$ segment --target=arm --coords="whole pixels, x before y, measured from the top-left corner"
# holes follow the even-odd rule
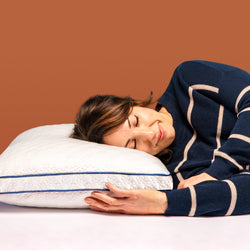
[[[193,96],[196,92],[217,103],[220,107],[218,119],[221,119],[221,134],[217,134],[218,147],[214,152],[214,158],[209,168],[206,170],[207,176],[211,176],[217,179],[224,179],[228,178],[234,174],[249,168],[250,158],[250,128],[249,124],[250,120],[250,74],[240,69],[230,66],[211,62],[197,61],[192,61],[181,64],[177,69],[174,77],[176,92],[181,92],[182,89],[193,88]],[[203,90],[203,86],[213,88],[213,91]]]
[[[146,190],[142,189],[132,190],[120,189],[111,184],[106,184],[110,191],[111,192],[93,192],[91,197],[86,198],[85,201],[89,204],[91,209],[104,212],[132,214],[163,214],[167,216],[170,215],[193,216],[217,216],[246,214],[250,214],[250,172],[243,172],[245,173],[233,175],[230,179],[222,181],[207,181],[187,188],[162,192],[154,190]]]
[[[242,174],[238,174],[234,175],[229,179],[221,181],[207,181],[188,188],[169,191],[166,192],[168,199],[168,208],[165,213],[165,215],[175,215],[198,216],[226,216],[231,215],[250,214],[250,172],[243,172]]]
[[[249,169],[250,159],[250,126],[248,125],[250,121],[250,114],[249,110],[243,111],[249,107],[245,105],[240,105],[238,113],[237,112],[238,117],[234,127],[230,135],[224,144],[215,152],[215,156],[214,160],[210,166],[205,172],[210,175],[216,178],[221,179],[230,177],[232,174],[241,172],[241,171]],[[250,96],[248,97],[244,97],[250,100]]]

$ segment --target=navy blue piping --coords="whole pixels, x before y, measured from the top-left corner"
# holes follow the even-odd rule
[[[2,194],[11,194],[28,193],[33,193],[50,192],[72,192],[89,191],[108,191],[108,189],[73,189],[71,190],[29,190],[21,191],[5,192],[0,192],[0,196]]]
[[[73,192],[90,191],[110,191],[107,189],[101,189],[94,188],[90,189],[80,189],[64,190],[30,190],[20,191],[4,192],[0,192],[0,195],[9,194],[13,194],[30,193],[34,193],[51,192]],[[165,190],[158,190],[161,191],[167,191]]]
[[[116,172],[73,172],[75,173],[70,172],[66,173],[54,173],[42,174],[38,174],[20,175],[4,176],[0,176],[0,179],[15,178],[33,177],[53,176],[64,175],[75,175],[92,174],[105,174],[122,175],[129,175],[154,176],[169,176],[172,174],[157,174],[139,173],[134,173]]]

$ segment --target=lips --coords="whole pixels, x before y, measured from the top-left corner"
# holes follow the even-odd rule
[[[158,146],[158,143],[162,141],[163,140],[165,136],[165,132],[163,128],[162,129],[161,125],[158,124],[159,130],[159,132],[157,144]]]

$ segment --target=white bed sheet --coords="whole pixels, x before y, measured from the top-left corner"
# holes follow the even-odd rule
[[[223,249],[227,250],[232,249],[250,249],[249,237],[250,215],[226,217],[197,217],[193,218],[185,217],[144,216],[132,215],[111,214],[95,212],[88,209],[51,209],[18,207],[0,203],[0,250],[16,249],[25,250],[65,249],[76,250],[85,249],[89,250],[96,249],[135,250],[155,249],[159,250],[164,249],[200,249]]]

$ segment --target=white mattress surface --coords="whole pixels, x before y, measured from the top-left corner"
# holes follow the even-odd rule
[[[160,249],[221,249],[250,249],[249,236],[250,215],[226,217],[184,217],[144,216],[133,215],[111,214],[95,212],[88,209],[58,209],[18,207],[0,203],[0,221],[1,225],[0,234],[0,249],[4,250],[13,249],[27,250],[64,249],[76,250],[85,249],[114,249],[119,250],[127,249],[131,250]]]

